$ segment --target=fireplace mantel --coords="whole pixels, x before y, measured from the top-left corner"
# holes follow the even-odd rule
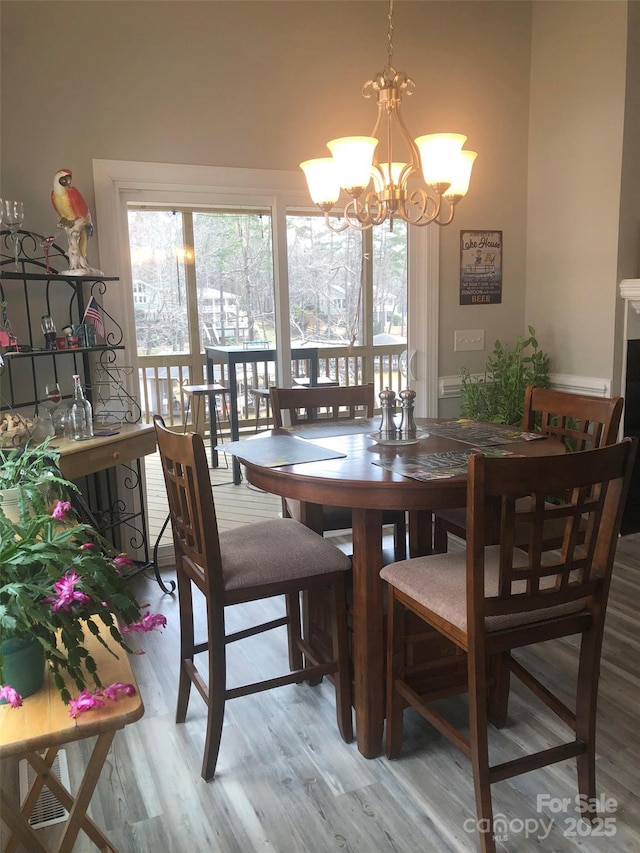
[[[620,294],[623,299],[628,302],[635,311],[640,315],[640,278],[635,279],[625,279],[621,281],[619,286],[620,290]]]

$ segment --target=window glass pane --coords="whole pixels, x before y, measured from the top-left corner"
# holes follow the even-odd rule
[[[383,226],[373,229],[373,339],[374,346],[397,342],[406,342],[407,328],[407,284],[408,280],[407,251],[407,223],[395,220],[393,232]]]
[[[170,211],[130,210],[128,214],[132,280],[138,355],[158,355],[188,351],[188,327],[187,323],[185,262],[189,262],[189,250],[184,247],[181,215]]]
[[[289,215],[287,219],[287,237],[289,273],[290,329],[292,347],[305,342],[358,343],[362,342],[362,326],[361,322],[362,302],[360,295],[362,256],[362,234],[351,229],[336,234],[328,228],[323,218],[315,216]]]
[[[200,212],[193,215],[198,310],[201,345],[228,345],[241,344],[247,341],[275,341],[274,289],[271,220],[268,215],[253,213],[234,213]]]

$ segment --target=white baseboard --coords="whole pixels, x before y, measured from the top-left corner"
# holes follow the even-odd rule
[[[573,393],[579,393],[601,397],[611,397],[611,380],[609,379],[554,373],[550,374],[552,389]],[[461,380],[459,375],[440,377],[438,381],[438,393],[439,399],[446,399],[460,397],[461,393]],[[482,379],[482,374],[473,374],[474,378]]]

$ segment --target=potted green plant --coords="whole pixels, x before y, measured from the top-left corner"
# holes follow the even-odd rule
[[[115,553],[101,536],[90,526],[79,521],[68,499],[77,487],[61,476],[55,464],[57,456],[45,444],[0,454],[0,483],[17,491],[17,513],[10,517],[4,512],[4,496],[0,496],[0,698],[17,708],[22,702],[22,694],[13,681],[20,678],[27,661],[35,666],[35,675],[26,681],[26,695],[38,689],[47,663],[63,701],[68,704],[72,716],[116,697],[119,691],[131,692],[132,685],[103,685],[94,661],[84,644],[87,634],[98,635],[100,623],[107,626],[112,637],[126,653],[132,652],[125,639],[129,632],[150,630],[166,625],[165,617],[159,614],[144,613],[121,573],[134,562],[126,555]],[[74,684],[80,695],[71,697]]]
[[[534,327],[528,326],[529,337],[519,336],[513,348],[497,339],[493,351],[488,357],[483,377],[473,376],[467,366],[461,368],[461,416],[473,420],[519,426],[522,422],[525,389],[530,385],[548,388],[550,384],[550,356],[540,349]]]
[[[38,445],[7,449],[0,447],[0,499],[4,513],[17,520],[19,513],[19,501],[25,499],[29,501],[33,499],[35,492],[46,495],[49,499],[65,496],[70,486],[69,482],[61,477],[56,462],[58,455],[49,448],[50,438]]]

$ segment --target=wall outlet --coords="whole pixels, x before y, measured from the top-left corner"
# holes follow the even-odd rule
[[[458,330],[454,331],[454,351],[484,350],[485,346],[485,333],[483,329],[477,330]]]

